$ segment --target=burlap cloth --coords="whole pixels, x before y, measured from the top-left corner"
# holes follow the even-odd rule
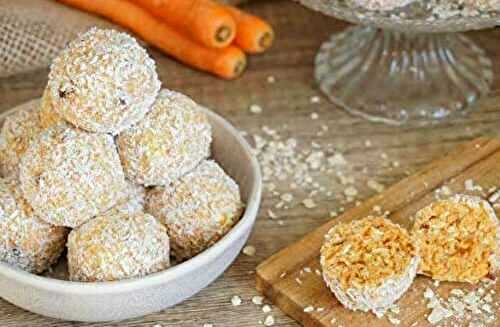
[[[65,44],[80,32],[85,30],[92,26],[117,27],[103,19],[75,10],[50,0],[0,0],[0,78],[40,68],[46,67]],[[220,0],[224,2],[236,4],[245,0]]]

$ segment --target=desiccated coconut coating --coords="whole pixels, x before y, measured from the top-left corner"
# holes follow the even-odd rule
[[[39,112],[40,122],[41,127],[44,129],[48,128],[56,124],[64,122],[64,119],[59,115],[54,107],[54,104],[51,95],[48,88],[46,88],[42,96],[40,106]]]
[[[320,262],[322,267],[324,280],[340,302],[347,308],[352,310],[371,311],[378,316],[382,315],[390,306],[404,294],[414,280],[419,261],[417,251],[407,231],[383,217],[368,217],[363,219],[336,225],[325,236],[325,240],[320,252]]]
[[[127,185],[125,197],[119,200],[117,205],[116,205],[105,214],[115,214],[117,213],[132,214],[144,212],[144,207],[146,194],[146,190],[143,186],[135,184],[127,180]]]
[[[112,208],[117,202],[125,196],[126,186],[124,174],[112,135],[88,133],[65,124],[58,124],[42,132],[37,139],[33,141],[21,160],[20,171],[21,184],[24,195],[39,217],[52,224],[60,226],[75,227],[83,223],[89,219]]]
[[[477,197],[458,195],[448,199],[435,202],[419,211],[416,215],[412,232],[412,236],[420,250],[420,254],[422,259],[419,268],[419,273],[426,275],[438,280],[476,283],[489,274],[494,272],[496,268],[496,255],[498,248],[499,223],[494,211],[489,203]]]
[[[2,176],[7,177],[12,176],[14,177],[18,175],[19,171],[19,165],[21,157],[27,149],[32,140],[40,133],[42,129],[40,123],[38,112],[38,102],[33,102],[32,105],[25,109],[17,111],[7,116],[1,130],[0,143],[0,168]]]
[[[94,282],[99,281],[111,281],[143,276],[166,269],[169,265],[169,238],[165,227],[149,214],[139,213],[130,215],[123,213],[99,216],[75,229],[70,233],[67,245],[68,249],[68,263],[70,279],[74,281]]]
[[[371,10],[377,10],[384,11],[393,10],[397,8],[403,7],[417,0],[348,0],[353,4],[366,9]]]
[[[40,273],[44,271],[57,261],[64,249],[66,241],[67,232],[67,228],[53,226],[36,217],[32,209],[22,196],[17,179],[10,179],[6,180],[0,179],[0,260],[20,268],[29,272]]]
[[[125,172],[128,178],[137,183],[149,186],[154,185],[166,185],[174,181],[196,167],[199,163],[210,155],[211,133],[211,127],[205,115],[197,104],[188,97],[179,93],[163,89],[160,93],[151,110],[142,121],[125,131],[118,136],[118,146]]]
[[[213,161],[208,160],[203,162],[194,170],[172,184],[165,187],[157,187],[148,192],[146,200],[146,211],[153,215],[166,226],[170,239],[173,256],[178,260],[188,259],[201,252],[225,235],[239,219],[243,209],[238,186],[223,170],[218,164]]]
[[[142,119],[149,110],[159,90],[160,85],[153,61],[135,39],[127,34],[111,30],[104,30],[93,28],[69,44],[52,63],[48,83],[49,92],[54,103],[54,107],[63,118],[78,127],[93,132],[117,134]]]

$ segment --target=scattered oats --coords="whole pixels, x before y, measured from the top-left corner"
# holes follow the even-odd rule
[[[269,315],[265,318],[264,323],[264,325],[267,326],[273,326],[275,322],[274,317],[270,315]]]
[[[213,327],[214,325],[210,323],[205,323],[207,324],[203,324],[203,327]]]
[[[268,313],[272,311],[272,310],[271,306],[266,304],[266,306],[265,304],[262,308],[262,310],[264,313]]]
[[[293,199],[293,195],[290,193],[285,193],[280,196],[280,199],[286,202],[291,202]]]
[[[472,179],[468,179],[464,182],[464,186],[467,191],[477,191],[481,192],[483,190],[481,186],[479,185],[475,185],[474,181]]]
[[[271,84],[274,83],[275,83],[276,80],[274,76],[271,75],[267,77],[267,82]]]
[[[349,186],[344,190],[344,194],[349,197],[354,197],[358,195],[358,191],[355,187],[351,186]]]
[[[315,310],[318,312],[323,312],[325,309],[323,307],[319,307]]]
[[[327,159],[329,165],[334,167],[339,166],[343,166],[347,164],[347,162],[343,154],[339,152],[337,152],[332,156]]]
[[[498,201],[500,198],[500,190],[497,191],[490,196],[488,200],[490,203],[494,203]]]
[[[372,145],[371,141],[369,140],[365,140],[365,147],[371,147]]]
[[[440,281],[439,280],[435,280],[433,283],[435,287],[439,287],[440,283]]]
[[[274,219],[275,219],[279,217],[271,210],[269,210],[267,211],[269,218]]]
[[[311,113],[311,116],[310,116],[312,120],[316,120],[320,117],[319,116],[316,112]]]
[[[302,269],[304,270],[303,271],[307,273],[311,273],[312,271],[310,267],[306,267]]]
[[[329,216],[332,218],[339,216],[337,215],[339,214],[335,211],[330,211]]]
[[[302,285],[302,281],[297,277],[296,279],[295,277],[295,281],[300,285]]]
[[[321,103],[320,102],[321,100],[319,96],[313,96],[310,98],[310,102],[313,104]]]
[[[430,323],[434,325],[439,323],[440,322],[444,319],[446,319],[452,316],[453,315],[452,311],[449,310],[440,305],[436,305],[438,306],[434,307],[431,313],[427,318],[427,319]]]
[[[309,313],[314,311],[314,307],[310,306],[308,306],[302,310],[306,313]]]
[[[381,155],[380,155],[382,159],[386,160],[387,158],[388,160],[388,155],[385,153],[381,153]]]
[[[315,269],[315,271],[316,275],[321,276],[321,271],[319,269]]]
[[[231,302],[233,306],[240,306],[242,303],[242,301],[240,297],[235,295],[231,298]]]
[[[393,167],[397,168],[400,167],[400,162],[399,161],[395,161],[392,163]]]
[[[263,112],[262,107],[256,104],[251,104],[249,108],[250,112],[254,114],[259,114]]]
[[[311,199],[309,198],[302,200],[302,203],[306,208],[311,209],[316,207],[317,206],[315,202]]]
[[[288,274],[286,272],[282,272],[280,275],[281,280],[283,278]]]
[[[160,324],[157,324],[153,325],[153,327],[162,327],[162,325]],[[207,327],[205,325],[202,327]]]
[[[278,225],[283,226],[285,224],[283,220],[278,220],[278,223],[277,221]]]
[[[253,246],[249,245],[244,247],[243,252],[244,254],[251,257],[255,255],[256,253],[256,248]]]
[[[382,213],[382,207],[378,205],[375,205],[372,209],[374,212],[378,214]]]
[[[337,318],[333,317],[330,322],[333,326],[336,322],[336,319]]]
[[[389,316],[388,318],[389,322],[395,325],[399,325],[401,322],[400,320],[394,317]]]
[[[261,296],[256,296],[252,297],[252,303],[256,305],[262,305],[263,303],[264,298]]]
[[[385,186],[378,182],[372,179],[370,179],[369,181],[368,179],[367,185],[369,188],[379,193],[383,191],[385,188]]]

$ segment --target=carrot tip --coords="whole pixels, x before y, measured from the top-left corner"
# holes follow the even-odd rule
[[[258,42],[261,49],[265,49],[269,48],[272,44],[273,43],[274,37],[273,33],[269,32],[265,32],[260,38]]]
[[[216,38],[217,42],[226,42],[232,35],[232,31],[229,27],[225,26],[222,26],[218,28],[216,34]]]
[[[246,62],[245,60],[241,60],[237,62],[234,68],[234,76],[237,77],[242,74],[246,67]]]

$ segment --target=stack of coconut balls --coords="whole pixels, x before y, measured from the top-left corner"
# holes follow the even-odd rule
[[[238,186],[215,161],[210,160],[211,128],[203,109],[187,96],[161,88],[154,62],[143,48],[130,35],[110,30],[92,29],[69,44],[52,63],[47,87],[41,101],[24,110],[14,112],[6,118],[1,130],[0,153],[0,230],[2,237],[0,244],[0,260],[30,272],[41,273],[57,261],[66,246],[70,280],[78,281],[109,281],[146,275],[169,268],[171,255],[177,261],[186,260],[206,249],[223,236],[240,218],[243,208]]]

